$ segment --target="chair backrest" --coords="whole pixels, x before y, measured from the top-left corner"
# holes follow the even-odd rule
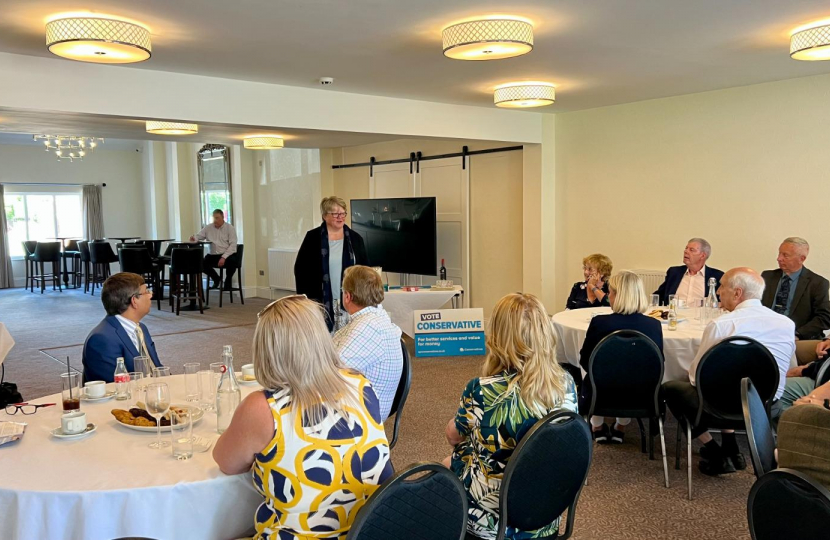
[[[79,252],[79,240],[75,239],[71,239],[66,241],[64,249],[65,252]]]
[[[37,242],[34,253],[35,258],[40,261],[54,261],[60,259],[60,251],[61,247],[60,242]]]
[[[110,261],[117,260],[109,242],[105,241],[93,241],[88,244],[90,252],[90,261],[94,264],[108,264]]]
[[[84,240],[79,242],[78,243],[79,250],[81,255],[81,262],[87,262],[91,261],[90,256],[89,242]]]
[[[743,415],[750,447],[751,458],[755,475],[759,478],[776,467],[775,451],[776,445],[767,411],[757,391],[749,378],[745,377],[741,382],[741,396]]]
[[[203,261],[203,251],[200,245],[198,249],[177,247],[172,250],[171,259],[171,273],[184,274],[194,274],[201,273]]]
[[[813,540],[821,538],[827,538],[830,521],[830,491],[811,477],[798,471],[784,468],[771,471],[756,481],[750,491],[747,503],[747,515],[752,540]]]
[[[22,243],[24,250],[25,257],[28,258],[34,254],[37,245],[37,241],[23,241]]]
[[[466,535],[467,512],[467,497],[464,487],[456,476],[448,468],[436,463],[418,463],[410,466],[392,477],[375,492],[357,514],[345,540],[462,540]]]
[[[119,259],[120,267],[122,272],[129,272],[137,274],[145,274],[153,272],[153,263],[149,251],[142,246],[135,248],[119,249]]]
[[[816,387],[823,385],[830,381],[830,359],[824,361],[817,374],[816,379]]]
[[[407,399],[411,384],[412,374],[411,361],[409,352],[403,339],[401,338],[400,343],[403,361],[401,375],[391,407],[389,417],[400,412],[403,408]]]
[[[244,252],[244,245],[242,244],[237,244],[237,249],[236,253],[238,257],[238,263],[241,268],[241,266]]]
[[[176,247],[176,243],[170,242],[172,243],[168,243],[166,247],[163,255],[167,257],[171,257],[172,253],[172,250]]]
[[[697,367],[695,378],[700,404],[695,424],[699,423],[703,411],[716,418],[732,421],[743,421],[743,410],[741,402],[741,380],[746,377],[750,378],[764,404],[768,406],[778,388],[780,375],[777,364],[772,354],[764,345],[752,338],[741,336],[732,336],[720,342],[704,354]]]
[[[500,506],[499,537],[503,537],[504,531],[507,526],[526,531],[535,530],[553,522],[569,507],[568,530],[572,529],[576,503],[588,473],[592,458],[593,445],[589,425],[577,414],[566,410],[549,414],[535,424],[520,441],[507,464],[500,489],[499,500]]]
[[[603,338],[595,348],[589,360],[588,372],[592,390],[592,398],[588,415],[598,415],[624,417],[654,417],[658,415],[658,395],[663,381],[664,365],[663,354],[654,342],[641,332],[633,330],[618,330]]]

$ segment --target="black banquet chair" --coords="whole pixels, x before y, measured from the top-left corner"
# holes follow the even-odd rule
[[[776,442],[773,433],[768,413],[757,391],[748,377],[741,380],[741,397],[744,421],[749,444],[752,464],[755,475],[759,478],[770,471],[775,469],[777,465],[775,456]]]
[[[346,538],[352,540],[463,540],[466,531],[467,513],[467,495],[461,482],[450,470],[438,463],[420,463],[409,466],[381,485],[358,512]]]
[[[406,402],[411,385],[412,375],[411,359],[404,340],[401,338],[400,343],[402,352],[403,362],[401,377],[390,411],[389,417],[395,414],[392,437],[389,444],[390,451],[395,445],[399,436],[399,428],[402,412]]]
[[[816,388],[830,381],[830,360],[825,360],[819,370],[816,376]]]
[[[627,418],[637,418],[643,442],[647,442],[650,456],[653,460],[653,443],[652,428],[647,437],[641,419],[648,418],[650,428],[657,421],[662,452],[665,487],[669,488],[669,479],[665,440],[662,419],[665,415],[665,404],[661,392],[664,370],[664,356],[655,343],[641,332],[633,330],[618,330],[603,338],[590,355],[588,370],[592,392],[590,405],[585,417],[596,416]]]
[[[775,358],[765,346],[752,338],[741,336],[732,336],[720,342],[704,354],[696,368],[695,383],[699,405],[694,418],[678,418],[678,424],[675,468],[680,469],[681,438],[682,426],[685,426],[687,441],[687,470],[688,498],[692,500],[692,450],[691,431],[693,426],[704,424],[711,429],[724,429],[745,430],[745,426],[741,398],[741,380],[747,376],[753,383],[767,411],[779,385],[780,376]]]
[[[747,503],[747,517],[752,540],[815,540],[828,537],[828,526],[830,526],[830,491],[811,477],[798,471],[784,468],[771,471],[756,481],[750,491]]]

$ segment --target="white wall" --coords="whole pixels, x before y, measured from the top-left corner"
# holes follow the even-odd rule
[[[556,191],[557,243],[562,245],[557,258],[557,305],[563,305],[571,283],[581,277],[581,257],[599,251],[611,257],[616,268],[664,268],[682,263],[682,250],[689,237],[706,237],[713,246],[711,265],[725,270],[742,264],[760,270],[776,267],[777,246],[786,236],[804,236],[813,246],[806,266],[830,277],[830,231],[824,214],[830,196],[830,155],[828,151],[830,112],[827,100],[830,76],[824,75],[557,115],[555,126]]]
[[[110,235],[143,236],[148,234],[142,174],[142,154],[134,151],[108,150],[103,146],[81,162],[60,162],[37,146],[13,145],[0,145],[0,183],[20,183],[107,184],[103,189],[103,211],[105,234]],[[16,285],[23,286],[26,269],[21,261],[12,261]],[[5,189],[9,191],[25,191],[29,186],[9,186]]]

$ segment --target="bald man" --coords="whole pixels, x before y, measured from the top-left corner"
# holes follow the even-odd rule
[[[699,404],[694,378],[699,362],[706,352],[724,339],[733,336],[743,336],[755,339],[768,348],[777,362],[780,376],[779,384],[773,399],[778,400],[783,394],[787,371],[794,362],[795,344],[795,325],[792,320],[762,305],[761,300],[765,286],[763,278],[752,269],[743,267],[729,270],[722,277],[718,291],[722,307],[729,312],[710,322],[704,330],[700,347],[689,371],[690,382],[670,381],[663,385],[664,397],[675,418],[694,418]],[[692,435],[702,442],[700,471],[712,476],[746,469],[746,462],[737,445],[734,432],[723,430],[722,435],[722,447],[713,439],[707,428],[707,415],[704,411],[699,425],[692,427]]]

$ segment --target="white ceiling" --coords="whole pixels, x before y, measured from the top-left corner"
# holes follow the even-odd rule
[[[313,87],[320,76],[335,76],[338,91],[488,106],[492,106],[492,87],[513,80],[545,80],[558,84],[557,103],[543,111],[561,112],[830,72],[830,62],[798,62],[788,58],[788,34],[795,26],[830,16],[828,2],[801,0],[548,0],[505,2],[486,0],[419,0],[411,3],[398,0],[307,0],[294,2],[267,0],[143,0],[139,2],[96,0],[68,3],[55,0],[3,0],[3,15],[0,19],[0,51],[50,57],[44,45],[44,19],[52,14],[81,9],[131,18],[149,25],[153,36],[153,58],[132,67],[112,66],[113,70],[139,68]],[[535,21],[536,49],[525,57],[487,62],[462,62],[442,57],[440,31],[448,23],[473,16],[505,12]]]

